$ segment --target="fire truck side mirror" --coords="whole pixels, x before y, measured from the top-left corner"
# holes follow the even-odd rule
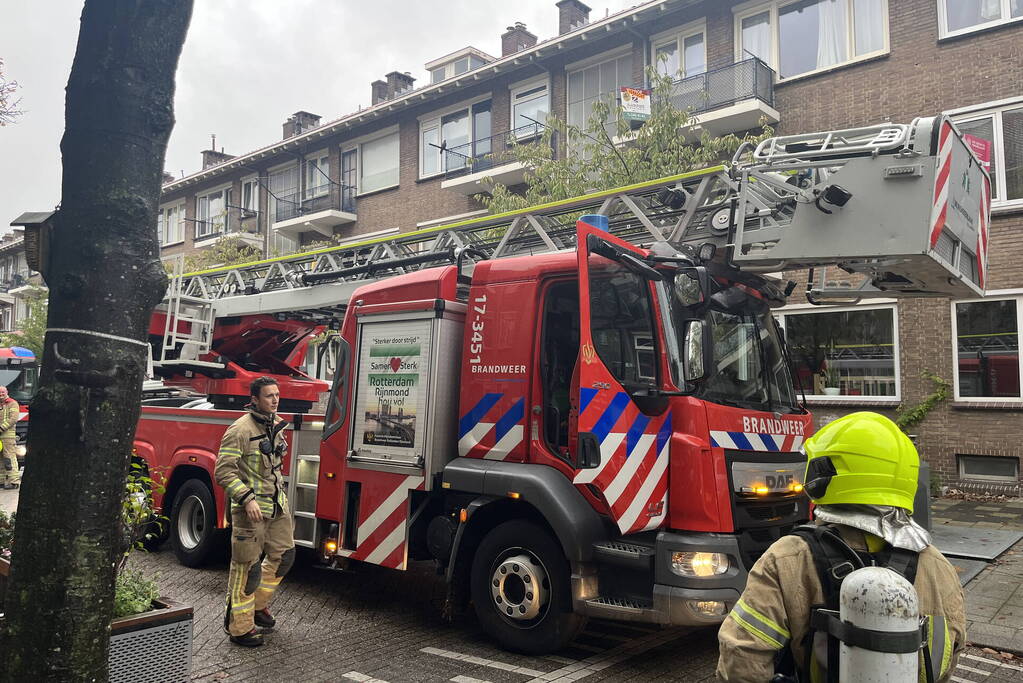
[[[708,376],[713,363],[713,341],[711,335],[711,328],[701,319],[690,319],[685,322],[685,330],[683,342],[684,358],[684,377],[687,382],[699,382],[705,380]]]

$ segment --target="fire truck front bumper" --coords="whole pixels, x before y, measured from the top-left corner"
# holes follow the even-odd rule
[[[721,622],[738,599],[745,586],[748,570],[744,565],[738,536],[729,534],[660,532],[657,537],[654,564],[653,606],[658,618],[658,623],[677,625],[713,625]]]
[[[575,564],[572,578],[575,609],[590,616],[670,625],[702,626],[720,624],[740,596],[746,582],[748,570],[744,563],[738,536],[727,534],[660,532],[657,537],[653,559],[652,584],[646,583],[650,598],[642,599],[633,594],[630,598],[601,595],[606,578],[601,576],[603,568],[584,563]]]

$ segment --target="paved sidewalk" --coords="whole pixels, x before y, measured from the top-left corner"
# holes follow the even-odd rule
[[[1003,652],[1023,653],[1023,541],[1020,541],[992,562],[966,585],[967,637],[973,644]],[[982,529],[998,529],[1023,531],[1023,498],[965,500],[950,498],[932,500],[932,523],[934,527],[943,524]]]
[[[1023,539],[984,568],[965,588],[969,642],[978,647],[1023,655]],[[943,524],[984,529],[1023,530],[1023,499],[971,499],[942,498],[932,500],[932,524],[936,527]],[[0,490],[0,509],[10,511],[17,508],[18,490]]]

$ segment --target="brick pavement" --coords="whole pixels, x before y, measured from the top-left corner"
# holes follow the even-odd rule
[[[967,633],[970,642],[982,647],[1023,654],[1023,541],[1020,541],[990,564],[966,586]],[[962,500],[945,498],[932,502],[932,521],[934,525],[943,524],[972,527],[1023,531],[1023,499],[987,500]]]
[[[150,554],[138,553],[132,561],[158,575],[162,593],[194,605],[193,680],[329,681],[355,680],[383,682],[436,681],[515,683],[580,680],[711,681],[716,663],[716,632],[712,629],[668,629],[595,620],[571,646],[551,657],[530,657],[503,652],[481,633],[471,611],[448,622],[441,618],[444,595],[443,582],[425,565],[417,565],[405,574],[367,565],[349,573],[330,572],[300,564],[285,581],[273,609],[281,624],[262,649],[251,650],[230,646],[221,626],[227,564],[192,570],[178,565],[169,548]],[[966,588],[968,635],[974,646],[964,651],[955,676],[960,681],[1023,681],[1021,659],[1004,660],[980,647],[1023,653],[1023,540],[982,571]],[[941,499],[932,504],[933,523],[1023,530],[1023,500],[971,501]],[[0,509],[11,510],[17,505],[17,492],[0,490]]]

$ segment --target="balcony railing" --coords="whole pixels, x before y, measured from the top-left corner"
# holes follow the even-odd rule
[[[669,101],[676,108],[697,113],[705,112],[751,99],[759,99],[773,108],[774,102],[774,71],[760,59],[754,57],[749,59],[676,81],[673,85]]]
[[[343,185],[331,192],[330,186],[324,186],[324,193],[316,196],[311,196],[316,189],[277,195],[275,214],[275,223],[288,220],[312,213],[329,210],[338,210],[348,213],[356,214],[354,189]]]
[[[536,143],[541,141],[544,128],[543,124],[529,124],[468,143],[448,148],[444,151],[445,157],[446,178],[486,171],[516,161],[512,148],[516,145]],[[552,151],[556,154],[557,146],[554,136],[551,138]]]

